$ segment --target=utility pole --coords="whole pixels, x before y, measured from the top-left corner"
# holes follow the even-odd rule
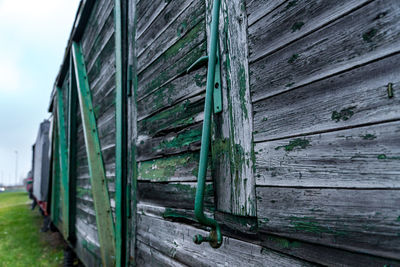
[[[18,181],[18,152],[19,151],[15,150],[16,157],[16,161],[15,174],[15,182],[17,185]]]

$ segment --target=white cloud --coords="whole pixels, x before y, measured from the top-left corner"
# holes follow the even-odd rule
[[[21,77],[22,79],[21,71],[17,64],[17,63],[14,58],[8,57],[3,56],[5,55],[0,55],[0,93],[8,93],[17,91],[21,86]]]

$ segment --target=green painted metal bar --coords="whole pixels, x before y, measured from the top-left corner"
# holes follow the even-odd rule
[[[59,155],[61,178],[61,192],[62,200],[63,228],[63,232],[65,239],[69,240],[69,220],[70,196],[69,192],[68,171],[68,153],[66,136],[64,110],[63,92],[61,88],[57,86],[58,111],[57,109],[58,121],[59,151]]]
[[[122,32],[123,24],[122,5],[121,0],[115,0],[114,3],[115,33],[115,37],[116,75],[115,86],[116,94],[116,149],[115,168],[116,200],[116,216],[115,221],[116,231],[115,235],[116,239],[116,267],[124,266],[125,259],[124,255],[126,244],[124,239],[124,235],[126,223],[126,212],[124,211],[125,203],[124,204],[125,196],[126,174],[126,138],[125,115],[125,97],[123,78],[123,60],[122,56],[123,50],[123,39]]]
[[[211,131],[211,116],[213,101],[213,91],[215,84],[215,71],[217,59],[218,39],[218,30],[219,18],[220,0],[214,0],[212,14],[210,46],[208,66],[207,81],[204,115],[201,144],[200,158],[195,203],[195,215],[199,223],[213,228],[209,237],[204,237],[200,235],[195,235],[194,240],[195,244],[200,244],[203,242],[209,242],[212,247],[217,248],[221,246],[222,242],[222,236],[219,224],[216,220],[207,217],[204,213],[204,197],[208,159],[208,155],[210,143]]]
[[[80,44],[73,42],[72,47],[72,53],[73,57],[75,74],[77,82],[78,96],[81,113],[84,136],[86,147],[93,198],[96,215],[96,219],[99,237],[101,254],[103,266],[115,266],[115,232],[113,218],[107,186],[107,181],[102,156],[96,121],[92,103],[91,95],[84,58]]]
[[[60,197],[58,188],[59,174],[59,162],[58,149],[59,145],[58,142],[57,119],[56,111],[54,109],[53,113],[53,117],[52,142],[52,183],[51,206],[51,219],[54,225],[58,226],[59,197]]]
[[[77,94],[76,81],[73,68],[73,64],[72,55],[70,55],[70,62],[69,81],[70,81],[68,94],[68,152],[68,168],[69,190],[70,207],[69,210],[69,239],[71,240],[75,239],[75,232],[76,210],[76,163],[77,147],[76,143],[77,137],[77,124],[76,120],[77,114]]]

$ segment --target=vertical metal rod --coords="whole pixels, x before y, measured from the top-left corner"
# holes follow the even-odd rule
[[[219,18],[220,0],[215,0],[213,5],[212,16],[211,29],[210,48],[208,64],[207,82],[204,115],[204,119],[202,133],[200,157],[198,177],[195,201],[195,215],[198,221],[202,224],[212,227],[213,230],[208,238],[203,237],[199,235],[195,236],[194,241],[195,243],[199,244],[204,241],[208,241],[212,247],[217,248],[222,245],[222,236],[218,222],[215,220],[207,217],[204,213],[204,197],[208,159],[208,154],[210,145],[211,129],[211,116],[213,101],[213,93],[215,78],[215,69],[217,57],[218,30]]]

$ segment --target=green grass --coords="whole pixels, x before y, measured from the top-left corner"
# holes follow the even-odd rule
[[[28,204],[30,201],[26,192],[12,192],[10,193],[0,193],[0,267],[11,266],[61,266],[63,258],[63,245],[57,233],[41,233],[40,230],[43,220],[37,209],[35,211],[31,211]]]

